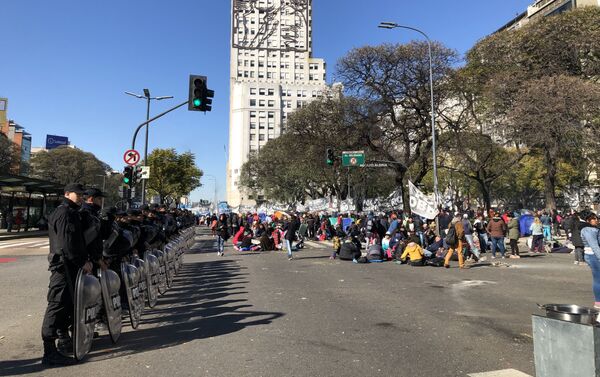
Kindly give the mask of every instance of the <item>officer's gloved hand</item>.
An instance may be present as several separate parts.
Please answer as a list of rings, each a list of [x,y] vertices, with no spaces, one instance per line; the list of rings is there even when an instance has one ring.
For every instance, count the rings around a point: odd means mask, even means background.
[[[86,274],[90,274],[92,272],[93,266],[92,262],[88,261],[83,265],[82,269]]]

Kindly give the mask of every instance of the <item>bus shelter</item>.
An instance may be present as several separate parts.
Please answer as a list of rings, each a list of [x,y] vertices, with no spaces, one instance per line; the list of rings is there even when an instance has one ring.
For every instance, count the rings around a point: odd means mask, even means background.
[[[63,185],[57,183],[29,177],[2,173],[0,176],[0,229],[7,229],[7,218],[11,213],[13,230],[19,221],[21,223],[17,225],[27,231],[31,228],[47,229],[47,215],[55,209],[60,204],[63,194]]]

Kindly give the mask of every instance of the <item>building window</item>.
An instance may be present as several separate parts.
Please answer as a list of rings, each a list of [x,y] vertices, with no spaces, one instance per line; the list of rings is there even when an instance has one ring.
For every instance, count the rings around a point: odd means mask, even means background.
[[[251,107],[255,107],[256,105],[256,99],[250,99],[250,105]]]
[[[250,111],[249,115],[251,119],[252,118],[256,118],[256,111]]]
[[[273,96],[274,94],[274,89],[270,88],[268,90],[268,94],[269,96]]]
[[[261,100],[263,99],[259,100],[259,105],[260,107],[264,107],[265,105],[265,100]]]
[[[259,137],[258,141],[259,139],[259,141],[263,141],[265,140],[265,136],[264,134],[260,134]]]
[[[250,122],[250,129],[256,129],[256,122]]]
[[[265,95],[265,89],[263,88],[259,88],[259,95]]]
[[[274,119],[274,113],[273,111],[269,111],[268,114],[268,118],[270,119]]]
[[[250,95],[256,95],[256,88],[250,88]]]
[[[253,141],[254,139],[255,134],[250,134],[249,137],[249,141]]]
[[[268,103],[268,107],[274,107],[275,105],[275,101],[273,100],[269,100]]]

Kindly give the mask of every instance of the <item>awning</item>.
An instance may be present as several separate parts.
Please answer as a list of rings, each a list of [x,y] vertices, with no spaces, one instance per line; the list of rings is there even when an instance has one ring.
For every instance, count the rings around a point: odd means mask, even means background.
[[[47,194],[55,194],[62,195],[64,187],[62,184],[24,176],[5,174],[0,174],[0,192],[21,192]]]

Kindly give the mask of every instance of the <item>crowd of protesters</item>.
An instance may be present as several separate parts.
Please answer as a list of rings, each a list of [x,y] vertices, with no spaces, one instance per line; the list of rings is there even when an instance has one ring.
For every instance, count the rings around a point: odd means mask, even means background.
[[[450,267],[451,260],[457,260],[459,268],[467,268],[486,259],[521,258],[523,245],[518,242],[524,236],[531,236],[525,250],[532,254],[546,253],[558,248],[563,251],[569,247],[576,265],[590,265],[594,279],[593,287],[597,306],[600,307],[600,234],[596,215],[589,211],[573,212],[565,215],[552,211],[534,211],[527,214],[529,221],[523,221],[521,213],[509,211],[475,211],[451,212],[447,209],[441,209],[433,221],[402,211],[376,214],[372,212],[362,214],[294,213],[276,212],[272,214],[259,214],[255,213],[239,214],[235,213],[201,217],[200,223],[211,228],[212,233],[218,240],[218,255],[224,256],[224,243],[231,238],[234,250],[244,252],[285,250],[289,261],[293,259],[293,251],[302,248],[305,240],[322,241],[331,241],[332,249],[330,259],[348,260],[357,263],[375,263],[389,261],[416,266]],[[557,237],[562,236],[563,230],[566,238],[565,246],[555,243]]]

